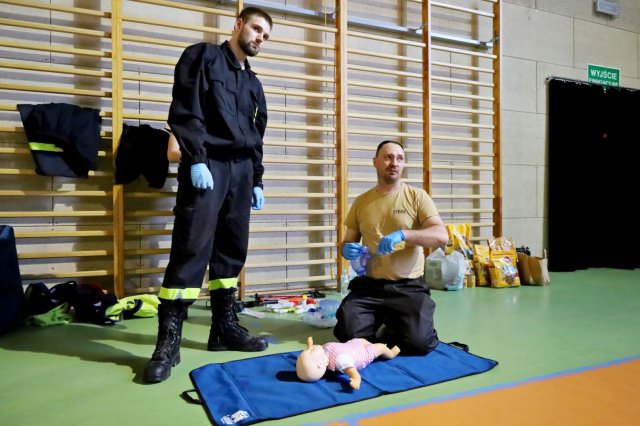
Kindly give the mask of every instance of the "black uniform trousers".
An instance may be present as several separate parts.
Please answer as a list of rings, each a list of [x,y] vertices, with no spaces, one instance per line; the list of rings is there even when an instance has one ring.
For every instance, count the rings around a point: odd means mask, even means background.
[[[248,246],[250,211],[252,199],[253,160],[244,153],[236,156],[230,155],[225,159],[209,158],[207,164],[213,176],[214,186],[213,190],[203,190],[193,187],[189,164],[180,164],[178,172],[178,188],[176,204],[174,211],[175,218],[170,258],[162,285],[163,289],[200,289],[208,263],[209,266],[209,280],[230,278],[236,280],[246,260]],[[184,298],[179,296],[180,292],[161,290],[160,297],[167,299]],[[184,292],[186,299],[193,299],[193,292]]]
[[[404,354],[422,354],[430,352],[437,346],[438,340],[434,325],[435,302],[430,298],[430,291],[422,278],[391,281],[360,276],[353,279],[349,286],[350,292],[343,300],[336,314],[338,321],[334,330],[335,337],[342,342],[355,338],[364,338],[372,342],[381,341],[392,346],[397,344]],[[376,335],[382,325],[386,325],[384,335],[378,339]]]

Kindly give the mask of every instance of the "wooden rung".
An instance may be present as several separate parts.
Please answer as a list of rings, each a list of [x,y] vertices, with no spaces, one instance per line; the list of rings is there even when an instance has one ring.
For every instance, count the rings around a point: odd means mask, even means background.
[[[123,99],[130,100],[135,100],[151,102],[156,102],[166,104],[170,104],[172,100],[171,96],[141,94],[129,92],[123,92]]]
[[[254,215],[329,215],[337,213],[335,209],[267,209],[269,210],[252,211],[251,214]]]
[[[108,211],[41,211],[43,212],[35,211],[18,211],[14,212],[6,211],[0,211],[0,217],[9,218],[23,218],[28,217],[32,218],[65,217],[105,217],[112,216],[112,212]]]
[[[265,53],[261,53],[260,57],[265,59],[269,59],[286,62],[295,62],[300,63],[320,65],[332,67],[336,65],[333,61],[313,59],[302,57]]]
[[[479,109],[467,108],[449,107],[436,104],[432,104],[432,110],[437,111],[442,111],[462,113],[473,114],[495,115],[494,111],[489,109]]]
[[[377,58],[381,58],[402,61],[416,63],[422,63],[422,58],[419,58],[407,56],[394,55],[371,51],[358,49],[354,49],[348,48],[347,50],[348,54],[354,54],[368,56]]]
[[[123,61],[147,64],[162,65],[169,67],[174,67],[177,62],[177,58],[167,58],[154,56],[142,55],[123,53],[122,56]]]
[[[18,258],[22,260],[33,259],[62,258],[83,257],[99,257],[110,256],[113,254],[113,250],[78,250],[71,252],[42,252],[20,253],[18,254]]]
[[[164,274],[167,268],[163,267],[159,267],[157,268],[143,268],[129,269],[125,270],[125,276],[134,276],[145,275],[160,274]],[[133,292],[138,293],[138,289],[133,289],[131,290],[127,290]],[[154,290],[150,290],[153,291],[157,291],[160,289],[160,285]],[[145,291],[144,293],[148,293],[149,291]]]
[[[280,283],[284,284],[287,283],[287,287],[287,291],[291,292],[296,290],[296,287],[289,285],[288,283],[299,282],[307,283],[310,282],[321,281],[334,280],[335,278],[329,275],[319,276],[311,277],[307,276],[303,277],[293,277],[279,278],[267,280],[263,279],[259,280],[250,280],[246,285],[248,291],[253,286],[276,284]],[[271,293],[275,293],[270,290],[268,291]],[[300,288],[306,288],[305,286]]]
[[[303,22],[298,22],[296,21],[273,18],[273,22],[278,25],[278,28],[285,28],[289,26],[301,28],[323,32],[336,33],[338,32],[337,28],[328,26],[324,26],[311,24]]]
[[[38,71],[52,73],[90,76],[104,78],[111,78],[111,71],[105,70],[98,70],[81,68],[73,66],[56,65],[35,63],[24,61],[2,61],[2,67],[23,70]],[[14,110],[18,109],[14,106]]]
[[[433,1],[430,1],[430,4],[437,7],[473,14],[481,16],[493,18],[495,16],[493,13],[464,7],[447,4]]]
[[[335,93],[317,92],[300,90],[275,87],[265,86],[264,89],[265,94],[281,95],[286,96],[295,96],[317,98],[331,99],[335,99],[336,97]]]
[[[15,234],[17,239],[22,238],[68,238],[91,237],[96,237],[113,236],[113,230],[98,230],[96,231],[51,231],[29,232],[21,232],[17,231]]]
[[[434,126],[460,127],[468,128],[489,129],[494,129],[495,126],[492,124],[483,124],[463,122],[455,122],[439,121],[433,120],[431,124]]]
[[[223,30],[218,28],[206,26],[180,23],[176,20],[172,21],[151,19],[137,16],[126,15],[122,17],[123,22],[128,22],[159,27],[160,28],[171,28],[195,32],[216,34],[223,35],[231,35],[231,30]]]
[[[348,30],[347,35],[349,36],[374,40],[387,42],[391,43],[419,47],[421,48],[425,47],[425,43],[408,40],[399,39],[395,38],[382,36],[377,34],[373,34],[355,31]]]
[[[110,18],[111,16],[110,12],[105,12],[97,10],[74,7],[62,6],[40,2],[33,2],[25,0],[2,0],[2,3],[34,8],[48,10],[64,12],[75,14],[85,15],[106,18]]]
[[[227,10],[195,5],[191,4],[167,0],[135,0],[133,2],[150,4],[158,6],[162,6],[170,8],[200,12],[231,17],[235,17],[235,13]]]
[[[442,214],[459,213],[470,213],[474,214],[485,213],[493,213],[495,209],[475,209],[471,208],[467,209],[440,209],[439,207],[438,212]]]
[[[35,170],[27,169],[20,169],[0,168],[0,175],[37,175]],[[89,176],[101,177],[110,176],[114,175],[110,172],[89,171]]]
[[[298,148],[315,148],[332,150],[337,147],[334,145],[323,143],[313,143],[291,142],[275,140],[269,140],[265,142],[265,146],[281,147]]]
[[[436,164],[432,164],[432,169],[445,170],[452,170],[475,171],[493,171],[495,167],[491,166],[472,166],[454,165]]]
[[[275,112],[294,113],[314,115],[323,115],[332,116],[336,115],[336,111],[334,110],[315,109],[303,108],[288,107],[278,106],[269,106],[269,112]]]
[[[124,192],[125,198],[167,198],[176,196],[176,192]]]
[[[452,179],[448,180],[442,179],[433,179],[432,182],[434,184],[460,185],[492,185],[496,184],[492,181],[472,180],[456,180]]]
[[[337,162],[334,160],[330,160],[308,159],[303,157],[293,158],[278,158],[274,156],[265,155],[263,159],[263,163],[278,164],[303,164],[326,165],[333,165]]]
[[[473,142],[490,143],[494,143],[494,139],[486,138],[478,138],[470,137],[456,136],[440,134],[432,134],[430,138],[440,140],[464,141]]]
[[[348,113],[348,118],[363,119],[378,121],[387,121],[396,122],[411,123],[422,124],[423,120],[420,118],[408,118],[396,116],[374,115],[370,114]]]
[[[39,43],[31,43],[22,41],[16,42],[4,39],[0,39],[0,46],[18,49],[22,51],[28,50],[60,53],[85,56],[111,58],[111,53],[107,51],[66,47],[51,44]]]
[[[61,87],[28,85],[5,83],[0,83],[0,89],[27,92],[53,93],[60,94],[84,96],[107,98],[111,98],[111,92],[102,90],[77,89]]]
[[[433,44],[430,46],[434,50],[444,51],[446,52],[460,54],[477,57],[492,59],[497,59],[497,55],[485,53],[463,49],[453,48],[445,46]]]
[[[335,46],[331,44],[310,41],[304,40],[298,40],[289,38],[279,37],[274,35],[269,38],[269,44],[274,43],[291,44],[291,45],[308,47],[318,49],[335,50]]]
[[[369,82],[363,81],[349,80],[347,84],[350,86],[360,87],[364,87],[372,89],[391,90],[401,92],[414,93],[418,93],[423,94],[423,88],[413,88],[395,85],[388,85],[376,84]]]
[[[430,194],[431,198],[436,199],[471,199],[475,200],[488,199],[493,199],[496,197],[491,194],[482,195],[472,194]]]
[[[49,31],[90,36],[110,38],[110,33],[103,31],[72,27],[24,21],[21,20],[7,19],[0,18],[0,25],[4,25],[14,27],[27,28],[32,29]]]
[[[113,271],[109,269],[102,269],[104,270],[80,271],[68,271],[52,272],[36,274],[22,274],[21,277],[24,280],[34,280],[57,279],[78,278],[82,278],[104,276],[109,276],[113,275]]]
[[[125,237],[136,236],[156,236],[171,235],[173,230],[169,229],[155,230],[150,229],[136,230],[125,230]]]
[[[130,113],[126,112],[122,114],[124,119],[135,120],[154,121],[159,122],[166,123],[167,119],[167,114],[159,114],[137,113]]]
[[[292,130],[307,131],[330,132],[334,132],[336,131],[335,127],[319,126],[296,125],[288,124],[275,123],[273,124],[269,124],[268,128],[271,129]]]
[[[126,81],[135,81],[153,83],[158,83],[162,84],[173,85],[173,77],[171,76],[154,75],[144,74],[136,74],[127,72],[123,72],[123,79]]]
[[[294,249],[317,248],[325,248],[334,247],[338,244],[335,242],[322,242],[320,243],[309,243],[291,244],[269,245],[250,245],[248,249],[252,251],[269,250],[287,250]]]
[[[489,87],[491,88],[494,87],[494,84],[490,82],[483,82],[475,80],[461,79],[444,77],[436,76],[432,76],[431,79],[433,81],[441,81],[450,83],[455,84],[460,84],[476,86]]]
[[[277,77],[289,79],[293,79],[313,81],[318,81],[328,83],[335,83],[335,78],[331,77],[316,76],[307,74],[297,73],[292,73],[272,71],[265,69],[260,69],[257,73],[260,77],[264,76],[273,77]]]
[[[389,131],[382,129],[377,129],[373,128],[369,129],[355,129],[351,128],[347,130],[348,134],[366,135],[385,136],[396,137],[413,138],[422,139],[423,137],[422,133],[397,132]]]
[[[471,99],[484,101],[488,101],[493,102],[495,97],[489,96],[483,96],[466,94],[453,92],[432,91],[432,96],[439,96],[457,98]]]
[[[170,210],[163,211],[159,210],[154,210],[150,211],[125,211],[124,213],[125,217],[164,217],[173,216],[173,212]]]
[[[336,198],[336,193],[323,192],[319,193],[291,192],[282,193],[266,191],[264,196],[267,198]]]
[[[132,249],[124,251],[125,256],[130,256],[151,255],[161,255],[170,253],[170,248],[143,249]]]
[[[184,49],[190,45],[190,43],[174,41],[165,39],[148,37],[137,36],[126,34],[122,34],[122,40],[125,41],[135,43],[156,45],[157,46],[175,47],[177,48]]]
[[[422,103],[414,102],[405,102],[382,98],[364,97],[349,96],[347,99],[348,102],[369,104],[393,106],[422,109],[423,107]]]
[[[0,148],[0,154],[7,154],[22,155],[26,155],[30,154],[30,149],[26,148]]]
[[[316,259],[312,260],[290,261],[281,262],[281,261],[276,262],[254,263],[249,262],[245,264],[245,268],[249,269],[268,268],[280,267],[301,266],[313,265],[326,264],[331,264],[336,262],[336,259]]]
[[[433,66],[439,66],[449,68],[460,69],[470,71],[487,73],[492,74],[496,72],[492,69],[479,67],[470,66],[459,64],[451,63],[436,61],[432,61],[431,64]]]
[[[414,73],[394,70],[376,67],[370,67],[355,65],[347,65],[348,70],[354,70],[358,71],[369,72],[377,74],[382,74],[398,76],[404,77],[417,78],[422,79],[422,74],[418,73]]]
[[[247,291],[252,291],[249,289],[253,286],[268,285],[273,284],[286,283],[287,292],[297,291],[304,289],[309,289],[308,283],[318,281],[324,281],[335,280],[335,278],[330,275],[321,275],[323,276],[307,277],[309,276],[299,277],[276,278],[271,280],[250,280],[247,284]],[[290,283],[304,283],[300,286],[295,286]],[[324,289],[324,287],[313,287],[316,289]],[[276,293],[270,290],[269,289],[269,293]]]
[[[337,227],[333,226],[285,226],[287,227],[279,226],[275,227],[250,227],[250,233],[261,233],[284,232],[304,232],[327,231],[335,231]]]
[[[0,190],[0,196],[10,196],[49,197],[97,197],[112,196],[112,192],[108,191],[52,191],[20,190]]]
[[[281,175],[277,175],[265,174],[263,176],[263,180],[272,180],[295,181],[335,181],[337,177],[333,176],[299,176]]]
[[[489,152],[479,152],[457,151],[449,151],[437,150],[433,150],[431,151],[432,155],[452,155],[480,157],[492,157],[496,154]]]

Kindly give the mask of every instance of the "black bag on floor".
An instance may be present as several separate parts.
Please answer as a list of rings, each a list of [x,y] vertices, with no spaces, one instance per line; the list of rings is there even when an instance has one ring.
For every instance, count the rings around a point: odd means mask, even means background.
[[[19,323],[20,317],[20,312],[24,298],[23,290],[20,276],[14,232],[12,227],[7,225],[0,225],[0,334],[4,333]]]

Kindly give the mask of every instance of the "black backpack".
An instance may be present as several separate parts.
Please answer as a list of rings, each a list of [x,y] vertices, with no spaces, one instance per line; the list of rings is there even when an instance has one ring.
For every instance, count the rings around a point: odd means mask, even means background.
[[[24,298],[23,290],[20,276],[14,232],[12,227],[7,225],[0,225],[0,334],[5,333],[20,322],[20,312]]]

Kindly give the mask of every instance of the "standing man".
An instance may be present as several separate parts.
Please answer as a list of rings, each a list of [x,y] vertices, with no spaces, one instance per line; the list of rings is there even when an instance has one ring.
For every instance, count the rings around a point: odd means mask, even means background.
[[[212,314],[212,323],[208,343],[208,350],[264,351],[269,345],[264,337],[254,337],[240,325],[234,308],[237,279],[247,257],[250,209],[261,210],[264,204],[262,177],[263,138],[267,122],[267,110],[263,88],[246,58],[256,56],[269,37],[273,20],[264,10],[247,6],[236,19],[231,38],[220,45],[201,43],[190,46],[183,53],[175,69],[173,96],[168,122],[180,146],[181,160],[178,171],[178,187],[170,258],[159,295],[159,328],[156,348],[144,371],[144,381],[152,383],[163,381],[169,377],[172,367],[181,362],[179,352],[183,321],[186,317],[188,308],[198,297],[207,265],[209,265],[209,285]]]
[[[356,337],[379,342],[377,335],[381,326],[385,325],[383,341],[391,346],[398,345],[403,353],[426,353],[434,349],[439,342],[432,322],[436,303],[430,298],[430,291],[424,281],[424,248],[442,246],[448,242],[448,234],[432,200],[424,190],[404,184],[401,179],[405,159],[403,146],[393,141],[384,141],[378,145],[373,164],[377,172],[377,185],[358,197],[352,205],[345,222],[347,229],[341,255],[350,261],[363,254],[363,246],[367,246],[370,253],[374,253],[367,266],[366,274],[352,280],[349,287],[351,291],[342,302],[337,312],[338,321],[334,331],[335,337],[343,343]]]

